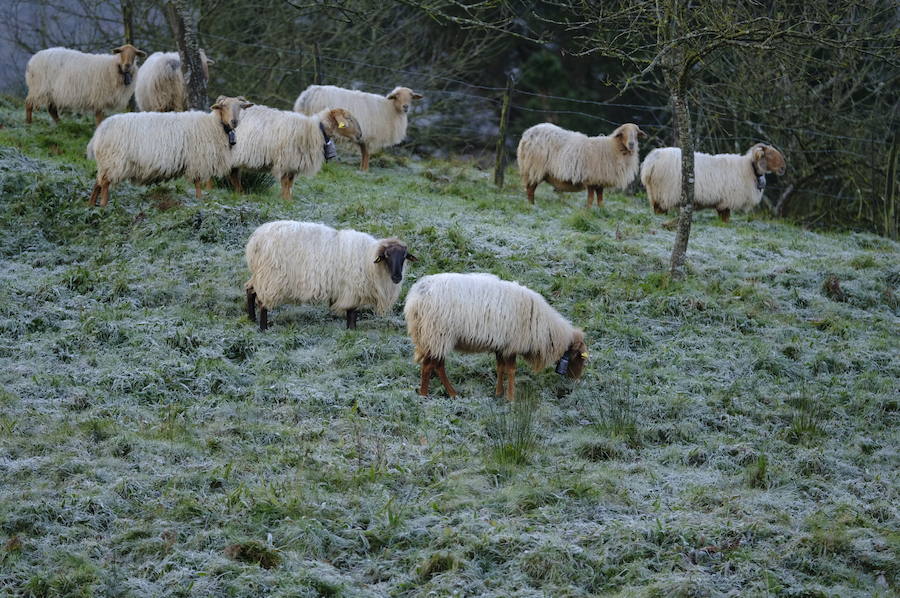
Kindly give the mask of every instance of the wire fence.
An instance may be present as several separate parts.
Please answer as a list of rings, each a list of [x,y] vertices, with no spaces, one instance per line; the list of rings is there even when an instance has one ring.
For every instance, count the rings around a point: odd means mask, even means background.
[[[258,72],[278,73],[290,82],[288,93],[298,93],[309,84],[318,68],[326,71],[326,83],[373,92],[386,92],[398,84],[412,87],[426,98],[411,110],[407,141],[401,146],[409,151],[440,156],[455,152],[489,154],[495,148],[506,87],[482,84],[425,69],[400,68],[352,58],[318,54],[309,49],[276,47],[262,42],[236,40],[207,33],[207,37],[223,42],[256,49],[274,57],[271,64],[226,56],[216,57],[220,63]],[[879,165],[879,158],[891,140],[853,134],[859,124],[842,122],[839,114],[821,130],[785,122],[772,122],[729,113],[729,106],[704,105],[695,117],[695,147],[708,153],[743,152],[757,142],[767,142],[781,149],[787,156],[791,174],[779,180],[771,180],[766,194],[777,201],[785,193],[809,194],[845,205],[860,205],[877,193],[878,181],[870,180],[868,186],[858,183],[866,177],[877,179],[887,169]],[[508,102],[512,116],[504,151],[512,155],[519,134],[529,126],[547,121],[559,124],[578,123],[572,127],[590,134],[606,134],[624,122],[635,122],[650,135],[641,149],[675,144],[672,110],[669,105],[632,103],[555,95],[528,89],[514,88]],[[291,105],[297,96],[278,98]],[[839,163],[842,176],[830,176]],[[252,98],[253,90],[237,90]],[[808,182],[796,189],[796,181]],[[820,180],[813,176],[822,170]]]

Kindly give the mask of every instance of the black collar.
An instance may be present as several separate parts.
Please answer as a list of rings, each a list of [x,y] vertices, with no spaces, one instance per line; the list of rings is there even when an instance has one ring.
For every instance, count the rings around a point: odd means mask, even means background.
[[[319,123],[319,127],[322,134],[326,143],[331,140],[331,137],[327,134],[323,123],[320,121]]]
[[[765,189],[766,185],[766,178],[764,173],[760,173],[757,168],[756,161],[751,159],[751,164],[757,183],[756,182],[757,189],[761,191]]]

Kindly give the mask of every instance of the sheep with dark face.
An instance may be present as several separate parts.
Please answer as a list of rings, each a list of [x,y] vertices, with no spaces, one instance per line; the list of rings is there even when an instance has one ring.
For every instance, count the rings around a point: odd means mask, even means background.
[[[558,373],[574,378],[580,377],[587,357],[587,348],[583,332],[560,315],[537,293],[515,282],[504,281],[491,274],[481,273],[464,274],[443,273],[423,277],[410,289],[404,310],[408,331],[415,346],[415,361],[422,364],[420,394],[427,397],[431,375],[436,372],[450,397],[457,394],[446,374],[444,364],[446,356],[454,350],[465,352],[494,352],[497,360],[497,396],[504,394],[509,401],[514,399],[516,358],[519,354],[537,371],[556,361]]]
[[[695,171],[694,204],[696,208],[715,208],[722,221],[727,223],[733,210],[749,210],[760,203],[766,183],[765,174],[773,171],[782,176],[786,169],[785,157],[771,145],[757,143],[744,154],[710,154],[695,152]],[[681,193],[681,149],[676,147],[656,148],[648,154],[641,167],[641,180],[647,190],[648,199],[655,213],[664,213],[679,205]]]
[[[259,328],[264,331],[268,328],[267,311],[285,303],[326,303],[334,314],[345,314],[347,328],[356,328],[357,311],[363,307],[372,307],[378,315],[386,315],[399,296],[406,262],[417,260],[397,238],[377,239],[368,234],[352,230],[337,230],[321,224],[295,221],[276,221],[263,224],[254,231],[246,245],[246,260],[252,276],[245,285],[248,315],[252,321],[257,321],[256,307],[260,307]]]
[[[38,51],[28,62],[25,73],[28,92],[25,104],[26,123],[31,123],[33,110],[46,107],[55,122],[59,122],[58,110],[69,110],[77,112],[94,112],[96,125],[104,119],[104,112],[126,109],[135,87],[134,79],[138,72],[137,58],[145,57],[146,53],[129,44],[113,49],[111,54],[89,54],[66,48],[57,47]]]
[[[400,143],[406,135],[407,125],[407,115],[414,100],[421,100],[423,96],[406,87],[397,87],[385,96],[332,86],[311,85],[297,98],[293,110],[310,116],[327,109],[339,108],[347,110],[357,118],[363,134],[362,139],[357,142],[361,152],[361,170],[368,171],[370,153],[374,153],[383,148]]]
[[[598,207],[603,201],[603,190],[607,187],[623,189],[631,182],[638,172],[640,164],[638,138],[646,136],[636,124],[628,123],[620,126],[608,136],[589,137],[581,133],[564,129],[549,123],[543,123],[529,128],[523,134],[517,149],[518,165],[529,202],[533,204],[535,191],[540,182],[548,182],[557,191],[573,192],[587,189],[586,207],[590,207],[596,194]]]

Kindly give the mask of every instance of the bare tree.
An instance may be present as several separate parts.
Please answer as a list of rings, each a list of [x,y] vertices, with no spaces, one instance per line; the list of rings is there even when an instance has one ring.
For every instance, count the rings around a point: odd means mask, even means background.
[[[207,84],[202,65],[197,38],[197,29],[186,0],[169,0],[167,7],[167,15],[173,35],[178,46],[181,60],[181,68],[187,87],[189,107],[195,110],[206,110],[208,105]]]

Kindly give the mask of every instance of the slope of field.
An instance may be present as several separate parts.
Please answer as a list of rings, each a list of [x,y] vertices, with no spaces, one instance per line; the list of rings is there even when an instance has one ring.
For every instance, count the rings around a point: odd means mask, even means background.
[[[93,167],[82,155],[92,127],[85,118],[52,126],[44,114],[25,129],[19,105],[6,100],[0,113],[0,594],[39,596],[714,596],[722,595],[891,596],[900,584],[898,466],[900,407],[900,245],[874,235],[812,232],[752,214],[723,225],[708,211],[696,216],[685,281],[672,281],[664,274],[673,237],[641,198],[609,194],[604,208],[584,211],[582,194],[558,196],[542,185],[535,207],[528,206],[514,176],[498,192],[489,174],[462,163],[376,158],[368,175],[354,169],[355,160],[327,166],[316,179],[298,179],[293,203],[280,201],[275,186],[244,197],[219,188],[198,202],[184,180],[149,188],[127,185],[113,189],[109,209],[87,209]],[[256,225],[279,218],[303,219],[403,238],[418,257],[403,285],[439,271],[488,271],[533,287],[587,333],[592,354],[583,380],[574,382],[519,366],[519,400],[513,408],[492,397],[495,364],[491,355],[453,355],[446,367],[461,396],[451,401],[435,379],[431,398],[420,398],[400,303],[386,319],[363,313],[354,332],[320,306],[285,306],[271,312],[272,328],[263,335],[243,315],[244,243]]]

